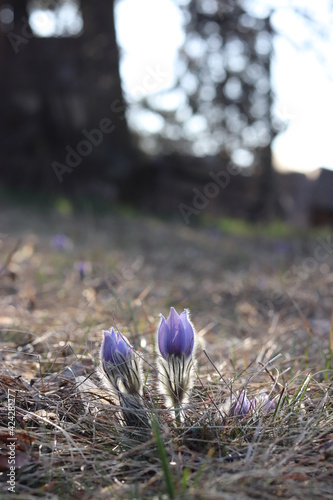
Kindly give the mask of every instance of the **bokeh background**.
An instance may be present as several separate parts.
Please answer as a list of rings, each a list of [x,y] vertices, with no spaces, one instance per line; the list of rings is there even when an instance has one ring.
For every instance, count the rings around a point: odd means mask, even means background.
[[[333,224],[333,156],[331,146],[333,95],[332,29],[333,5],[330,0],[289,2],[269,0],[243,1],[213,0],[97,0],[1,0],[0,5],[0,162],[0,185],[2,196],[29,192],[36,196],[84,199],[91,203],[131,205],[145,211],[169,215],[190,224],[203,214],[242,218],[253,221],[279,218],[299,225]],[[226,181],[219,185],[215,177]]]

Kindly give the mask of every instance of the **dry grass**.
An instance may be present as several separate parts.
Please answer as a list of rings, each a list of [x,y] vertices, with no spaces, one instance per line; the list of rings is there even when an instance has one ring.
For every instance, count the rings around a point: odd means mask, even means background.
[[[204,229],[194,231],[182,225],[174,225],[147,218],[116,216],[98,217],[62,217],[51,213],[44,216],[7,208],[0,213],[0,263],[4,266],[0,272],[1,410],[0,425],[2,485],[1,498],[10,498],[6,483],[8,423],[8,387],[16,397],[16,492],[19,498],[76,498],[80,499],[155,498],[241,499],[264,498],[330,498],[333,477],[332,334],[331,324],[333,283],[332,256],[307,273],[299,267],[295,274],[301,280],[296,288],[280,279],[294,265],[301,266],[317,245],[314,234],[291,238],[238,236]],[[157,393],[153,341],[160,311],[166,315],[171,304],[179,311],[190,307],[199,338],[197,378],[184,423],[178,424]],[[142,357],[145,376],[144,406],[154,423],[150,432],[124,427],[120,409],[101,385],[96,373],[102,329],[117,326],[130,340]],[[280,396],[277,411],[268,413],[258,412],[241,418],[224,416],[219,407],[234,393],[245,388],[251,396],[263,391]],[[67,234],[63,250],[53,246],[55,234]],[[80,276],[78,268],[80,260],[86,261],[84,276]]]

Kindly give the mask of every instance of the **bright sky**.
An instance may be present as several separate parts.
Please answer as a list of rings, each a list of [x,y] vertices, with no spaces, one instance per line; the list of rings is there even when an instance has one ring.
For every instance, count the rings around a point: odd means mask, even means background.
[[[134,101],[141,97],[170,87],[174,80],[174,74],[177,52],[184,40],[184,32],[182,28],[182,17],[180,11],[171,0],[121,0],[116,5],[116,23],[118,42],[122,48],[123,54],[121,66],[121,74],[124,80],[123,85],[129,99]],[[147,79],[145,75],[159,72],[160,77]]]
[[[318,22],[320,29],[318,35],[314,30],[310,30],[289,7],[288,1],[281,2],[281,6],[273,16],[273,26],[288,37],[280,37],[275,40],[275,51],[276,55],[272,70],[272,82],[277,98],[276,106],[277,112],[286,117],[289,125],[286,131],[278,136],[275,141],[274,150],[279,162],[283,165],[295,170],[308,171],[324,166],[333,170],[333,152],[332,143],[333,121],[333,38],[332,33],[333,13],[329,6],[330,0],[294,0],[293,7],[299,7],[307,9],[311,17]],[[298,46],[310,42],[310,50],[299,50],[289,42],[290,37]]]
[[[276,42],[277,60],[274,66],[273,82],[277,96],[277,110],[281,117],[287,119],[288,128],[275,139],[274,151],[280,164],[294,170],[307,171],[324,166],[333,170],[333,81],[328,78],[323,67],[318,61],[314,54],[302,53],[292,47],[285,40],[281,39]]]
[[[276,113],[289,124],[287,129],[277,137],[273,145],[274,154],[279,164],[289,169],[303,171],[310,171],[322,166],[333,169],[333,78],[329,79],[324,66],[320,64],[312,51],[299,51],[283,38],[279,37],[275,42],[275,56],[272,68],[272,83],[276,97]],[[124,88],[130,101],[134,102],[140,97],[153,94],[160,90],[168,88],[173,81],[177,51],[184,39],[181,14],[172,0],[120,0],[116,8],[116,17],[118,38],[124,52],[121,67]],[[308,34],[300,23],[290,13],[290,3],[282,0],[278,3],[279,9],[273,20],[276,27],[281,31],[294,33],[296,28],[298,41],[306,40]],[[148,112],[136,117],[140,125],[152,131],[160,129],[161,124],[155,116]],[[318,20],[328,23],[328,0],[317,0],[315,7]],[[159,77],[149,79],[150,87],[144,84],[148,67],[159,71]],[[302,0],[302,7],[310,1]],[[268,13],[264,7],[262,14]]]

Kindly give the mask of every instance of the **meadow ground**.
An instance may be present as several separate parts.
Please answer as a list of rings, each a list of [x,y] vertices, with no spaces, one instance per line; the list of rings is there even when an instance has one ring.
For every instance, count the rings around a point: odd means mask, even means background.
[[[55,212],[39,213],[31,209],[7,207],[0,212],[0,293],[1,390],[0,443],[1,498],[12,498],[9,463],[11,449],[7,446],[15,436],[14,452],[15,470],[11,473],[17,498],[129,499],[162,498],[217,499],[332,498],[333,475],[332,351],[333,347],[332,309],[333,303],[333,252],[330,234],[267,228],[236,228],[225,223],[207,224],[197,229],[148,217],[122,214],[112,215],[61,215]],[[197,365],[194,387],[182,423],[176,419],[157,391],[154,340],[160,312],[167,316],[172,305],[180,312],[188,307],[198,334]],[[99,353],[103,330],[112,326],[119,329],[130,341],[142,358],[145,381],[143,400],[153,430],[126,427],[113,395],[101,386],[98,375]],[[260,406],[244,415],[229,415],[225,403],[244,389],[251,399],[264,390],[276,403],[274,410],[266,411]]]

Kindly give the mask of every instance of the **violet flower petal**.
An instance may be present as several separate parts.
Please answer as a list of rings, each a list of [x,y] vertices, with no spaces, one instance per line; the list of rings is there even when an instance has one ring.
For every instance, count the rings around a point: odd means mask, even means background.
[[[131,355],[132,350],[129,345],[120,334],[118,331],[115,337],[115,347],[114,345],[115,352],[119,352],[119,353],[126,361]]]
[[[246,394],[246,391],[242,390],[240,394],[236,400],[236,404],[234,408],[233,413],[235,415],[246,415],[252,408],[252,403],[248,398]]]
[[[264,410],[268,412],[269,411],[274,411],[277,407],[278,401],[279,400],[275,398],[272,400],[268,400],[264,408]]]
[[[111,334],[109,331],[103,331],[104,338],[103,339],[101,349],[101,355],[103,362],[109,362],[114,363],[113,348],[113,342]]]
[[[168,356],[167,346],[166,341],[167,343],[167,339],[170,335],[169,329],[165,319],[163,315],[161,315],[161,321],[158,330],[158,346],[161,354],[164,359]]]
[[[188,314],[186,310],[184,310],[184,312],[180,314],[180,319],[184,328],[185,335],[184,352],[185,356],[188,357],[192,354],[193,349],[194,345],[194,331],[192,326],[188,319]]]
[[[169,356],[173,355],[177,357],[181,357],[184,353],[185,349],[185,331],[182,323],[178,314],[173,307],[170,309],[170,313],[167,320],[168,330],[169,328],[169,334],[166,339],[166,344],[167,352]]]

